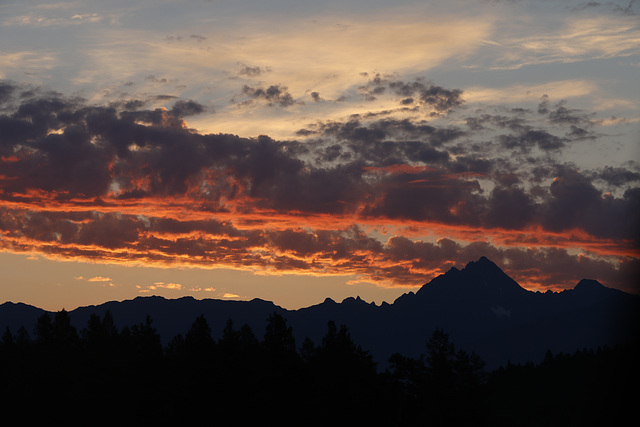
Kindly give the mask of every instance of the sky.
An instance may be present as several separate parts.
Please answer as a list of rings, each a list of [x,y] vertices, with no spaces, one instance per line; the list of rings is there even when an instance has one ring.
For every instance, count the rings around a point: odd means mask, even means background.
[[[357,295],[369,302],[390,302],[452,268],[487,256],[525,288],[536,291],[571,289],[584,277],[614,288],[639,294],[640,242],[640,1],[451,0],[438,1],[329,0],[224,0],[56,1],[0,0],[0,301],[25,302],[51,311],[151,295],[246,300],[260,297],[290,310]]]

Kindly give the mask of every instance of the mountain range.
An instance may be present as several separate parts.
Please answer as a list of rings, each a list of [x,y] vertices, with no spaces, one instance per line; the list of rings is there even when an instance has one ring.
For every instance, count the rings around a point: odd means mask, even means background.
[[[404,294],[390,304],[383,302],[380,306],[352,296],[339,303],[327,298],[323,303],[296,310],[288,310],[264,300],[238,301],[208,299],[197,300],[192,297],[173,299],[153,296],[78,308],[69,312],[72,323],[80,332],[85,327],[92,313],[102,316],[109,310],[119,328],[144,322],[148,315],[165,345],[176,335],[186,333],[197,316],[204,315],[215,339],[220,338],[227,321],[231,319],[236,330],[245,324],[249,325],[257,337],[262,337],[268,316],[275,312],[284,317],[292,328],[299,347],[306,337],[318,344],[326,332],[328,320],[347,327],[354,342],[371,353],[375,361],[384,367],[390,355],[396,352],[414,358],[425,352],[425,344],[435,329],[442,329],[459,348],[477,353],[491,370],[507,363],[540,362],[547,351],[570,353],[578,350],[623,344],[640,337],[640,296],[606,287],[594,280],[583,279],[573,289],[560,292],[533,292],[523,288],[485,256],[461,269],[454,268],[430,281],[417,291]],[[0,306],[0,329],[8,328],[14,333],[23,325],[31,334],[37,319],[45,310],[21,303],[6,302]]]

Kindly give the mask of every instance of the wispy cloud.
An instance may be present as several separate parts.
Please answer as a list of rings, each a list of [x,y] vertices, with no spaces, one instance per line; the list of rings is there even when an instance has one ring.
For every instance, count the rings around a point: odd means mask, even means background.
[[[240,296],[232,293],[225,293],[221,296],[224,298],[229,299],[241,298]]]
[[[112,280],[111,278],[99,276],[95,276],[97,277],[94,277],[87,279],[87,281],[92,282],[111,282]]]
[[[184,289],[183,285],[179,283],[174,283],[156,282],[151,285],[144,286],[140,285],[135,286],[138,288],[138,292],[143,293],[151,293],[160,290],[165,290],[178,291]]]
[[[537,101],[546,94],[552,94],[557,99],[569,99],[586,96],[594,93],[598,91],[598,86],[594,81],[582,80],[561,80],[535,85],[518,85],[496,88],[490,88],[473,86],[466,89],[464,97],[467,102],[500,104],[503,103],[510,103],[521,104],[526,102]]]
[[[527,65],[558,63],[568,63],[589,60],[632,56],[640,53],[640,25],[635,17],[612,17],[608,16],[594,17],[587,17],[577,16],[566,18],[555,28],[541,28],[541,31],[531,34],[499,37],[498,41],[502,53],[497,60],[493,68],[517,69]]]

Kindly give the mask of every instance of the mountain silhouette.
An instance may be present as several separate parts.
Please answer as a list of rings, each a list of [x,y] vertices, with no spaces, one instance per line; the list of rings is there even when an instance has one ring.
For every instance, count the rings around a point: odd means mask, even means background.
[[[436,329],[445,330],[460,349],[475,352],[485,360],[489,369],[510,363],[540,362],[547,351],[569,353],[580,349],[614,345],[629,341],[638,335],[640,296],[605,287],[595,280],[583,279],[573,289],[560,292],[533,292],[523,288],[485,256],[461,269],[453,268],[424,285],[416,292],[405,293],[391,304],[383,303],[379,306],[353,297],[337,302],[329,298],[319,304],[296,310],[288,310],[258,298],[250,301],[197,300],[191,297],[172,299],[153,296],[78,308],[69,312],[72,323],[79,330],[85,327],[92,313],[102,316],[109,311],[119,327],[142,323],[149,315],[164,344],[179,334],[185,334],[197,316],[203,315],[211,326],[213,338],[219,339],[229,318],[237,328],[246,324],[259,336],[263,335],[266,319],[274,312],[284,317],[292,328],[298,347],[307,337],[318,343],[325,333],[328,320],[347,326],[354,341],[370,352],[376,362],[383,367],[393,352],[415,358],[424,352],[427,339]],[[13,333],[22,325],[31,332],[38,316],[45,311],[25,304],[6,303],[0,306],[0,328],[9,327]]]

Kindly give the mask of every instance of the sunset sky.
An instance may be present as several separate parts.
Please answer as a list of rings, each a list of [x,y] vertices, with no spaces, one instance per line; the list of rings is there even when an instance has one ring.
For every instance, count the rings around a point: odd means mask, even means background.
[[[640,1],[451,0],[423,1],[343,0],[227,0],[56,1],[0,0],[0,301],[22,302],[53,310],[144,296],[244,299],[261,298],[291,309],[358,295],[368,302],[389,302],[450,269],[487,255],[525,288],[542,291],[572,288],[582,278],[596,279],[608,286],[639,294],[640,232]]]

